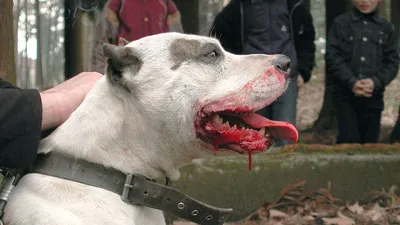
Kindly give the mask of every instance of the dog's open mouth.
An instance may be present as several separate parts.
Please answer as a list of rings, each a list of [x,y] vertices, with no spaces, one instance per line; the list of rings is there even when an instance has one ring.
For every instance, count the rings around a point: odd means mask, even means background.
[[[234,110],[213,112],[207,115],[205,115],[200,119],[199,128],[197,131],[199,138],[213,145],[216,150],[222,148],[238,152],[242,154],[248,152],[250,161],[249,166],[251,169],[251,153],[258,152],[262,152],[272,146],[274,138],[284,139],[293,142],[297,142],[298,137],[298,133],[295,127],[291,124],[287,122],[272,121],[254,112],[254,111],[236,109]]]

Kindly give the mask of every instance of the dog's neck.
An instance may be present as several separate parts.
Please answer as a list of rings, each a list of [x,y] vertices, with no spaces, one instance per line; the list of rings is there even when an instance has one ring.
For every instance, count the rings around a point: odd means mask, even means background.
[[[165,181],[165,176],[175,181],[180,175],[178,169],[185,164],[190,163],[191,157],[175,153],[172,147],[164,143],[171,143],[162,141],[163,135],[157,134],[153,129],[157,124],[151,124],[153,120],[149,118],[149,116],[139,104],[135,104],[135,98],[125,99],[119,97],[118,91],[126,91],[123,89],[118,89],[102,78],[94,87],[80,107],[72,114],[70,118],[47,138],[42,141],[39,152],[46,152],[53,151],[58,152],[83,159],[109,167],[112,167],[125,173],[130,173],[142,175],[148,178],[160,181]],[[115,93],[115,95],[106,95],[109,93]],[[108,109],[113,106],[112,110]],[[128,111],[126,107],[130,107]]]

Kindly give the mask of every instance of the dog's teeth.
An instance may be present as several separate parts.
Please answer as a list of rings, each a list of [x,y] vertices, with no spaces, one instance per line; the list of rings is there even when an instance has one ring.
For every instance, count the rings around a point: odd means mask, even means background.
[[[264,136],[265,134],[265,127],[262,128],[258,131],[260,135]]]
[[[233,128],[237,129],[236,123],[233,127]]]
[[[222,124],[223,122],[222,118],[217,114],[214,119],[214,121],[218,124]]]
[[[242,128],[243,132],[245,129],[243,126]]]
[[[265,137],[270,138],[271,138],[271,136],[268,132],[265,136]]]
[[[230,127],[229,121],[228,120],[225,124],[225,125]]]

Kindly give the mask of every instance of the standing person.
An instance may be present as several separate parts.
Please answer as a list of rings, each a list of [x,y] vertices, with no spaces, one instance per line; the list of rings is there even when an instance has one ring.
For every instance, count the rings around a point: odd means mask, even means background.
[[[394,25],[379,15],[377,8],[381,0],[353,0],[353,7],[352,11],[344,13],[335,19],[329,33],[327,41],[326,59],[327,73],[334,78],[334,103],[337,109],[338,130],[337,143],[374,143],[378,140],[380,129],[381,113],[384,108],[384,102],[383,100],[385,88],[397,75],[399,61],[398,40]]]
[[[398,116],[397,121],[392,131],[390,138],[391,143],[400,143],[400,107],[399,105]]]
[[[314,64],[315,54],[315,30],[312,21],[312,17],[308,8],[303,0],[231,0],[229,4],[217,15],[209,35],[219,39],[222,45],[227,51],[237,54],[255,54],[259,53],[268,54],[284,54],[291,58],[291,81],[286,92],[281,96],[271,105],[259,111],[259,113],[270,119],[290,122],[295,125],[296,121],[296,111],[298,90],[304,83],[309,81]],[[282,146],[289,143],[284,140],[275,140],[275,146]]]
[[[146,36],[167,32],[183,32],[180,13],[176,6],[172,0],[110,0],[108,4],[107,15],[108,18],[111,23],[119,28],[118,32],[118,36],[123,38],[130,42]]]

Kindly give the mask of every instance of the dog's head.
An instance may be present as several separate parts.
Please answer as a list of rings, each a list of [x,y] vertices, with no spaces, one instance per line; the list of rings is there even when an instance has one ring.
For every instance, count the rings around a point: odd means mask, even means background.
[[[167,33],[146,37],[130,43],[124,47],[105,44],[104,50],[108,59],[107,78],[115,89],[115,93],[128,101],[134,102],[132,107],[140,108],[144,118],[144,122],[155,141],[160,141],[163,146],[170,146],[181,154],[186,154],[193,158],[199,157],[209,153],[236,152],[262,152],[271,146],[274,137],[297,141],[298,134],[294,126],[288,123],[268,120],[254,112],[270,104],[285,91],[288,85],[289,64],[290,60],[284,55],[234,55],[227,52],[223,49],[217,39],[192,35],[186,35],[175,33]]]

